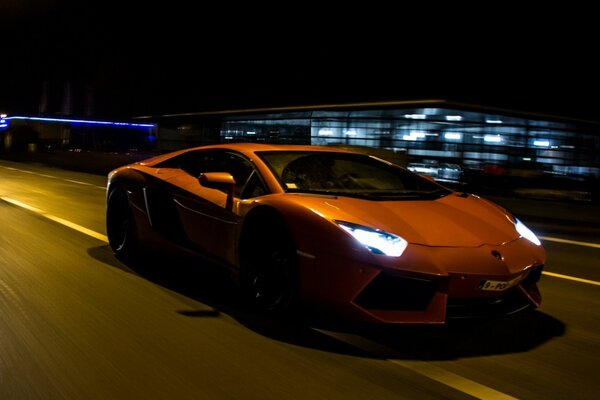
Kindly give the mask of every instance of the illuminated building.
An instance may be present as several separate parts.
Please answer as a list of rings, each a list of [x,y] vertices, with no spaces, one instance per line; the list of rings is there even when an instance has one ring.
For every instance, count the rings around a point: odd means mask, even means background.
[[[536,169],[555,174],[596,178],[600,177],[600,124],[587,121],[456,103],[440,100],[349,104],[342,104],[205,112],[154,117],[144,117],[159,124],[159,145],[164,151],[210,143],[237,141],[324,145],[350,145],[385,149],[404,155],[409,162],[430,161],[457,163],[468,169],[491,167],[512,167],[526,165],[531,169]]]

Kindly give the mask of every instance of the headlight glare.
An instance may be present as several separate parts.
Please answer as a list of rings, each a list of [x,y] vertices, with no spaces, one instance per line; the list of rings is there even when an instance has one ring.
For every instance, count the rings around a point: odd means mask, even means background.
[[[540,246],[541,244],[540,240],[538,239],[536,235],[519,220],[515,217],[515,227],[517,231],[520,235],[536,245]]]
[[[399,236],[382,231],[351,223],[335,221],[339,226],[354,237],[358,241],[372,252],[376,254],[382,254],[388,256],[400,257],[406,249],[408,242]]]

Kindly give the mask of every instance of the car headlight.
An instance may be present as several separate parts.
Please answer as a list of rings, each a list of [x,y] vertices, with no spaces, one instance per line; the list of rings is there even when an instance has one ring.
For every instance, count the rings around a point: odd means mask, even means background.
[[[347,222],[335,221],[340,227],[350,234],[363,245],[367,247],[372,252],[376,254],[382,254],[388,256],[400,257],[406,249],[408,242],[399,236],[379,230],[370,228]]]
[[[515,227],[518,233],[523,237],[536,245],[541,245],[540,241],[534,233],[528,228],[519,220],[515,217]]]

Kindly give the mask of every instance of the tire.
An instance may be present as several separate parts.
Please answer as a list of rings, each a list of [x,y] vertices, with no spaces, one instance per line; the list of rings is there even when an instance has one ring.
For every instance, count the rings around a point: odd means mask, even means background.
[[[261,311],[277,315],[289,314],[297,308],[299,300],[299,284],[297,258],[295,247],[290,237],[280,224],[266,224],[260,229],[249,233],[242,255],[241,276],[242,288],[246,297],[254,307]]]
[[[114,253],[120,257],[131,257],[135,255],[137,251],[137,246],[135,238],[135,234],[134,223],[127,195],[124,189],[117,187],[108,194],[106,217],[106,227],[109,244]]]

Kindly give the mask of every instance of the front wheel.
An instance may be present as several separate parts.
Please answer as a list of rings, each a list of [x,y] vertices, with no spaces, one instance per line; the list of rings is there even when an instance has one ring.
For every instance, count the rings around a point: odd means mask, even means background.
[[[109,244],[112,249],[117,256],[127,257],[134,255],[136,248],[134,233],[134,224],[127,195],[124,189],[117,187],[109,193],[107,202],[106,221],[106,227]]]
[[[268,230],[266,234],[264,230],[259,234],[252,234],[249,243],[245,244],[242,260],[242,269],[241,274],[243,289],[248,299],[260,310],[275,314],[281,314],[288,313],[298,305],[298,271],[296,251],[291,239],[280,229]]]

